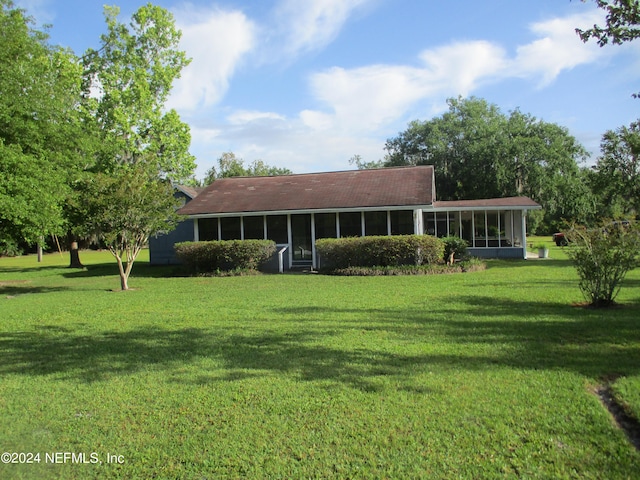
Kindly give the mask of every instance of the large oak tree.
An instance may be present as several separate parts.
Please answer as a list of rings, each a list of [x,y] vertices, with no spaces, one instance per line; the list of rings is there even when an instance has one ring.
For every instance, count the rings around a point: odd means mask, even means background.
[[[14,248],[20,242],[33,244],[46,235],[63,233],[65,226],[64,206],[70,191],[69,187],[85,161],[83,143],[87,138],[79,106],[81,90],[81,68],[72,52],[49,45],[46,32],[35,29],[32,21],[23,10],[16,8],[9,0],[0,0],[0,30],[3,45],[0,49],[0,251]]]
[[[406,130],[386,142],[386,166],[430,164],[434,166],[437,186],[437,195],[440,200],[454,200],[492,198],[525,195],[537,201],[545,208],[540,230],[549,231],[557,229],[565,219],[583,222],[591,213],[593,203],[584,179],[585,172],[578,165],[586,158],[587,152],[564,127],[539,120],[516,109],[505,116],[497,106],[473,97],[468,99],[454,98],[448,100],[449,109],[441,116],[425,121],[412,121]]]

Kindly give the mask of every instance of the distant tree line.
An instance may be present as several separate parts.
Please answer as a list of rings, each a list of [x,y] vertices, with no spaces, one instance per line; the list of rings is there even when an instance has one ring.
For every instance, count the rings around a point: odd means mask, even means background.
[[[466,98],[448,98],[448,112],[429,120],[410,122],[406,130],[387,140],[385,147],[387,153],[383,160],[365,163],[358,154],[349,161],[360,169],[414,165],[434,165],[436,180],[436,195],[439,200],[463,200],[517,196],[527,196],[544,206],[541,212],[531,212],[530,225],[532,232],[543,234],[551,233],[560,229],[569,222],[593,225],[603,218],[635,218],[640,210],[640,127],[635,123],[604,134],[601,145],[601,153],[592,167],[587,165],[588,152],[564,127],[543,121],[517,110],[505,114],[496,106],[476,97]]]
[[[230,177],[253,176],[268,176],[287,175],[293,173],[287,168],[282,168],[268,165],[263,160],[256,160],[245,167],[244,160],[238,157],[232,152],[224,152],[217,160],[217,165],[212,166],[205,174],[205,177],[201,183],[204,186],[208,185],[217,179]]]

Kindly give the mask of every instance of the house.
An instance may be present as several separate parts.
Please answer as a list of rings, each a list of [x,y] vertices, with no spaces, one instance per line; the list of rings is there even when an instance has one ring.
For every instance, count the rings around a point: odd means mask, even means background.
[[[190,224],[190,236],[180,234],[181,241],[190,240],[272,239],[284,253],[287,267],[319,265],[315,245],[316,239],[372,235],[426,234],[442,237],[454,235],[468,240],[471,255],[487,258],[526,258],[526,217],[528,211],[542,208],[528,197],[514,197],[494,199],[461,201],[437,201],[433,166],[403,167],[265,177],[235,177],[216,180],[178,211],[189,218],[180,228]],[[151,258],[169,258],[169,253],[151,254]],[[167,249],[172,242],[167,240],[162,247]]]

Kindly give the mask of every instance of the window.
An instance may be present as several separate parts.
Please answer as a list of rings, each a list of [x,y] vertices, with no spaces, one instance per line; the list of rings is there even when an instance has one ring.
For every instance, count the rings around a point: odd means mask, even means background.
[[[387,220],[387,212],[383,211],[375,211],[373,212],[365,212],[365,235],[369,236],[374,235],[388,235]]]
[[[501,242],[504,237],[504,231],[501,231],[501,226],[499,218],[498,212],[486,212],[487,226],[487,242],[489,247],[497,247],[501,246]]]
[[[390,211],[391,221],[391,235],[401,235],[414,234],[413,211],[409,210],[404,210],[400,211]]]
[[[218,218],[203,218],[198,220],[198,232],[200,241],[207,241],[218,240]]]
[[[449,236],[461,237],[460,228],[460,212],[449,212]]]
[[[423,212],[423,219],[425,228],[423,233],[441,238],[451,235],[457,235],[458,233],[454,224],[453,223],[453,217],[449,218],[447,212]],[[452,224],[449,226],[449,221]]]
[[[243,218],[244,235],[244,239],[264,239],[264,216],[250,216]]]
[[[224,217],[220,219],[221,233],[221,240],[237,240],[241,239],[241,221],[240,217]]]
[[[320,213],[314,215],[315,221],[315,235],[316,239],[327,238],[337,238],[336,227],[336,214],[332,213]]]
[[[435,236],[436,232],[436,225],[435,221],[434,212],[423,212],[424,233],[428,235]]]
[[[273,241],[277,244],[287,244],[288,242],[287,215],[272,215],[266,217],[267,221],[267,238]]]
[[[470,246],[474,245],[473,244],[472,213],[467,211],[462,211],[464,212],[460,212],[461,224],[462,234],[462,238],[467,241]]]
[[[486,219],[485,212],[476,212],[474,215],[474,241],[475,239],[474,247],[487,247]]]
[[[344,212],[339,214],[340,226],[340,237],[357,237],[362,236],[361,212]]]
[[[436,215],[436,231],[437,237],[441,238],[445,237],[449,235],[448,229],[447,212],[437,212]]]
[[[504,237],[502,240],[503,246],[515,246],[514,229],[514,220],[512,211],[502,211],[499,213],[500,217],[501,232],[504,232]]]

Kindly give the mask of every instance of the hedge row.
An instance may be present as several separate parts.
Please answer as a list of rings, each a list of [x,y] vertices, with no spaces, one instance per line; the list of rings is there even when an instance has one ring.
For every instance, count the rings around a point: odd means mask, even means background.
[[[378,266],[382,267],[406,265],[420,265],[441,263],[444,256],[444,243],[436,237],[425,235],[402,235],[398,236],[371,236],[335,239],[321,239],[316,242],[316,249],[320,257],[320,265],[322,269],[331,269],[335,270],[353,267],[371,267]]]
[[[195,273],[207,273],[220,271],[243,270],[256,270],[274,254],[276,249],[275,242],[268,240],[231,240],[227,241],[185,242],[176,244],[175,249],[177,257],[187,269]]]

